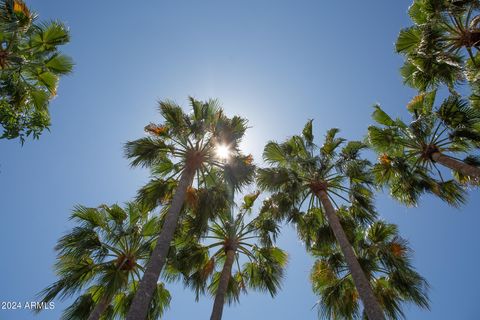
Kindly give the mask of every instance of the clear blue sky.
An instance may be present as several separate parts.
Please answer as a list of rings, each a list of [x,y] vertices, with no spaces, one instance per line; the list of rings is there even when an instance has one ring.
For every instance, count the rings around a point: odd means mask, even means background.
[[[157,99],[171,98],[186,106],[188,94],[200,99],[219,98],[229,115],[239,114],[249,119],[252,127],[247,133],[245,152],[252,153],[259,162],[263,145],[270,139],[281,140],[300,131],[307,119],[314,117],[318,136],[331,127],[340,127],[347,138],[358,139],[365,134],[373,104],[379,101],[392,115],[405,115],[405,104],[415,92],[403,86],[398,71],[403,59],[394,53],[393,43],[400,28],[409,24],[406,11],[411,1],[282,1],[278,0],[204,1],[91,1],[30,0],[29,4],[44,18],[57,18],[66,22],[71,29],[72,41],[64,50],[76,61],[75,73],[61,81],[58,98],[51,104],[52,122],[51,133],[45,133],[38,142],[28,141],[23,148],[17,141],[0,141],[0,195],[1,301],[33,301],[36,293],[55,280],[52,270],[55,241],[71,227],[68,217],[75,204],[93,206],[130,200],[148,177],[147,170],[131,169],[122,155],[123,142],[143,136],[143,126],[151,121],[161,121],[155,109]],[[383,218],[399,224],[402,235],[409,240],[416,252],[414,264],[431,284],[431,311],[427,312],[411,307],[406,309],[407,319],[478,319],[478,307],[480,280],[477,274],[480,258],[478,191],[471,191],[469,204],[459,210],[448,207],[430,197],[423,198],[421,208],[406,209],[384,195],[379,196],[378,207]],[[311,292],[308,276],[312,262],[291,230],[286,228],[278,244],[290,253],[290,262],[283,289],[275,300],[266,295],[256,294],[241,297],[241,305],[225,308],[224,319],[316,319],[315,297]],[[213,300],[206,297],[195,304],[193,294],[179,285],[169,285],[174,299],[165,320],[208,319]],[[57,301],[57,308],[34,317],[30,312],[0,310],[0,320],[57,319],[64,305]]]

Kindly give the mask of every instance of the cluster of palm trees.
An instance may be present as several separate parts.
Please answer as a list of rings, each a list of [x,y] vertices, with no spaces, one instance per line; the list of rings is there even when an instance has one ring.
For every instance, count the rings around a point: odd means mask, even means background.
[[[251,156],[242,154],[238,146],[246,130],[246,120],[237,116],[228,119],[216,100],[204,102],[190,98],[191,112],[186,113],[172,101],[162,101],[158,107],[164,120],[162,124],[151,123],[144,128],[149,136],[126,143],[125,153],[133,165],[151,168],[152,179],[139,190],[136,201],[128,204],[124,210],[117,206],[93,208],[77,207],[72,217],[81,225],[59,240],[57,270],[59,280],[41,293],[44,301],[67,297],[79,292],[83,292],[64,313],[64,319],[156,319],[169,303],[170,297],[163,284],[178,280],[195,291],[197,299],[208,291],[214,298],[211,319],[221,320],[224,304],[238,301],[241,293],[250,289],[268,292],[273,296],[279,291],[287,262],[287,253],[274,245],[284,222],[292,222],[309,252],[318,259],[312,269],[311,279],[314,291],[319,295],[319,308],[327,318],[357,317],[362,313],[370,319],[397,318],[402,315],[402,305],[409,302],[428,309],[427,283],[413,268],[410,261],[411,251],[406,241],[399,236],[395,226],[379,220],[373,202],[374,173],[372,163],[360,155],[367,145],[359,141],[346,141],[338,136],[338,129],[329,129],[321,147],[314,142],[312,121],[308,121],[301,135],[293,136],[282,143],[270,142],[265,146],[264,159],[269,167],[255,168]],[[236,195],[254,182],[263,191],[270,193],[261,205],[255,205],[261,191],[244,195],[240,205]]]
[[[480,45],[480,1],[438,0],[415,0],[409,11],[414,25],[400,32],[396,47],[398,52],[405,55],[405,63],[401,70],[407,84],[418,90],[418,95],[407,104],[411,122],[391,118],[380,106],[375,106],[372,125],[363,141],[348,141],[340,137],[338,128],[328,130],[322,142],[315,139],[312,120],[308,121],[300,134],[294,135],[281,142],[267,142],[263,154],[265,166],[255,167],[252,156],[243,154],[239,147],[247,128],[247,120],[238,116],[227,117],[217,100],[200,101],[190,97],[191,110],[187,113],[173,101],[160,101],[159,110],[164,122],[145,126],[147,136],[125,144],[125,155],[134,167],[145,167],[151,171],[151,180],[139,190],[134,202],[127,203],[125,207],[101,205],[97,208],[76,207],[71,217],[78,226],[58,241],[56,270],[59,279],[40,294],[45,302],[79,295],[64,312],[63,319],[121,319],[135,320],[158,319],[169,304],[171,297],[165,285],[179,280],[195,292],[197,299],[208,292],[213,298],[211,320],[221,319],[225,303],[235,302],[249,289],[267,292],[273,296],[280,290],[288,259],[287,253],[275,245],[284,224],[292,224],[308,252],[316,259],[311,271],[312,290],[318,295],[319,315],[329,319],[398,319],[404,317],[404,304],[414,304],[421,308],[429,308],[428,283],[411,264],[412,250],[395,225],[380,220],[374,202],[375,191],[382,188],[388,189],[392,197],[407,205],[418,205],[421,194],[430,193],[453,206],[461,206],[466,200],[466,188],[479,185],[480,160],[475,153],[480,145],[480,98],[478,49]],[[368,148],[379,154],[375,164],[365,157]],[[246,195],[245,190],[254,186],[260,190]]]

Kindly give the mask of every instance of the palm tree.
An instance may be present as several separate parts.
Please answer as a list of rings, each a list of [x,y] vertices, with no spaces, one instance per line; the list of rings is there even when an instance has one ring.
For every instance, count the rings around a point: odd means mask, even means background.
[[[225,166],[222,157],[231,157],[235,163],[243,163],[248,157],[241,155],[238,149],[238,145],[246,130],[246,120],[240,117],[227,118],[215,100],[203,102],[190,98],[192,113],[186,114],[176,103],[169,101],[160,102],[160,112],[166,122],[162,125],[150,124],[144,128],[150,136],[127,143],[125,147],[126,156],[132,159],[132,166],[142,166],[151,168],[157,178],[151,181],[146,188],[150,190],[150,194],[158,191],[157,203],[165,202],[169,204],[159,237],[127,316],[129,320],[145,320],[147,309],[161,271],[164,265],[178,222],[180,214],[188,191],[195,178],[200,184],[215,178],[215,171],[222,170]],[[165,198],[165,187],[174,185],[171,198]]]
[[[388,318],[393,319],[405,318],[402,308],[403,304],[412,303],[428,310],[428,282],[416,272],[411,264],[412,250],[408,247],[408,242],[399,236],[397,226],[380,221],[376,221],[367,228],[357,225],[349,230],[348,235],[357,253],[359,262],[368,278],[376,296]],[[323,228],[326,234],[321,236],[316,244],[312,246],[310,251],[317,259],[311,271],[311,279],[314,292],[320,296],[318,303],[319,313],[325,319],[361,319],[362,317],[359,305],[359,295],[346,262],[337,245],[330,245],[330,241],[321,241],[331,237],[327,224]],[[347,207],[338,211],[342,219],[342,225],[352,223]],[[364,311],[363,318],[368,318]]]
[[[422,91],[436,87],[443,82],[452,92],[456,84],[465,79],[469,81],[471,85],[478,86],[478,75],[479,67],[477,55],[480,45],[480,4],[479,0],[455,1],[415,0],[409,9],[409,13],[414,25],[401,30],[396,45],[397,52],[405,55],[406,60],[401,72],[407,84]],[[470,59],[463,59],[464,52]]]
[[[3,128],[3,133],[0,138],[13,139],[19,137],[23,145],[25,137],[32,136],[37,139],[44,129],[48,129],[50,122],[48,107],[49,101],[55,96],[60,76],[67,74],[72,71],[73,63],[69,57],[60,53],[58,47],[69,43],[69,31],[61,22],[38,23],[36,14],[30,11],[22,0],[2,0],[0,4],[0,123]]]
[[[369,162],[360,158],[359,153],[365,146],[359,142],[350,142],[342,150],[338,149],[346,140],[336,137],[339,129],[330,129],[327,133],[323,146],[319,147],[313,143],[312,121],[308,121],[301,136],[294,136],[283,143],[270,142],[266,146],[263,153],[265,161],[274,166],[258,170],[258,183],[260,187],[274,193],[264,206],[262,210],[263,214],[269,214],[280,219],[285,218],[294,221],[301,213],[303,203],[308,204],[307,213],[316,211],[325,216],[342,251],[370,320],[384,319],[384,315],[367,278],[361,266],[341,224],[334,205],[338,207],[334,198],[342,200],[358,208],[358,219],[369,220],[374,218],[371,201],[372,195],[370,188],[372,180],[368,171]]]
[[[287,254],[282,250],[272,245],[278,231],[278,226],[273,220],[262,217],[258,217],[246,222],[246,216],[250,215],[255,201],[259,195],[259,191],[245,196],[242,206],[238,210],[237,215],[233,214],[229,202],[221,211],[208,227],[207,233],[201,236],[192,232],[191,223],[185,223],[182,228],[182,235],[176,239],[176,253],[171,259],[168,271],[173,278],[177,278],[179,271],[183,276],[185,284],[195,290],[197,299],[208,290],[214,298],[214,303],[210,320],[221,320],[225,302],[238,302],[241,291],[246,293],[248,288],[261,291],[268,291],[273,298],[280,288],[287,260]]]
[[[57,297],[61,299],[67,298],[84,291],[64,313],[62,319],[116,319],[124,314],[133,294],[137,289],[137,284],[156,239],[158,226],[158,218],[150,216],[150,212],[144,207],[135,203],[127,203],[124,209],[117,205],[108,206],[104,205],[98,208],[89,208],[82,206],[77,206],[72,213],[71,219],[78,225],[73,228],[71,232],[62,237],[55,248],[57,252],[57,260],[55,267],[59,279],[40,293],[43,301],[48,302]],[[154,300],[148,309],[149,319],[157,319],[169,304],[170,295],[160,282],[156,287]]]
[[[434,109],[434,104],[436,92],[432,91],[417,96],[408,104],[408,109],[412,115],[412,121],[409,126],[399,119],[394,120],[379,107],[375,105],[375,110],[372,116],[379,126],[369,126],[368,131],[368,140],[373,149],[379,153],[379,162],[374,169],[378,182],[383,185],[388,183],[392,189],[392,195],[411,203],[415,204],[418,194],[424,191],[432,192],[451,204],[458,205],[464,202],[464,190],[457,182],[450,180],[444,181],[441,170],[436,166],[439,164],[452,170],[458,181],[465,183],[477,184],[480,176],[480,160],[472,153],[480,144],[480,112],[472,107],[464,100],[455,95],[451,96],[444,100],[438,108]],[[410,194],[409,190],[422,189],[418,192],[411,191],[411,197],[404,196]],[[456,157],[465,156],[464,161]],[[406,182],[406,184],[399,183],[399,180]],[[440,182],[435,182],[436,177]]]

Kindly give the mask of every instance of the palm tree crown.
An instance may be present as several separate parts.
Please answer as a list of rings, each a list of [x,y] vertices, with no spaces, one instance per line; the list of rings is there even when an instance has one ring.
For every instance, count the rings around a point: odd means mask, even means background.
[[[19,137],[22,144],[27,136],[39,137],[43,130],[48,128],[50,124],[50,118],[48,110],[49,101],[55,96],[60,76],[67,74],[72,71],[73,63],[69,57],[60,53],[58,47],[69,42],[69,31],[61,22],[36,23],[37,16],[29,10],[22,0],[2,0],[0,4],[0,123],[3,128],[3,133],[0,138],[12,139]]]
[[[145,127],[148,137],[129,142],[125,146],[125,155],[132,160],[131,165],[148,167],[153,169],[155,174],[165,180],[178,178],[184,170],[193,170],[201,181],[205,181],[213,168],[223,169],[224,165],[217,152],[219,148],[228,148],[229,156],[235,159],[240,155],[238,146],[247,128],[245,119],[235,116],[230,119],[225,116],[217,101],[213,100],[203,102],[190,98],[192,112],[188,114],[184,113],[180,106],[171,101],[161,101],[159,110],[165,121],[163,124],[155,124],[151,123]]]
[[[150,136],[127,143],[125,147],[126,156],[132,160],[132,166],[145,166],[152,170],[154,177],[141,191],[141,195],[148,195],[148,199],[144,197],[152,205],[166,205],[166,212],[158,240],[126,319],[144,320],[146,316],[146,309],[152,296],[156,283],[165,263],[185,201],[189,195],[189,190],[193,191],[192,184],[196,181],[198,187],[214,183],[220,174],[232,181],[237,181],[238,185],[232,184],[232,188],[240,188],[242,183],[250,181],[253,171],[251,164],[251,157],[242,155],[239,150],[238,146],[246,130],[246,120],[237,116],[230,118],[225,116],[217,101],[213,100],[203,102],[190,98],[192,112],[188,114],[184,113],[180,106],[170,101],[160,102],[160,112],[165,121],[162,125],[150,124],[144,128]]]
[[[173,258],[169,269],[170,273],[181,272],[186,285],[195,290],[197,299],[207,291],[216,298],[211,319],[221,319],[224,301],[230,303],[239,301],[240,292],[246,293],[248,288],[269,292],[273,297],[280,287],[287,261],[287,254],[282,250],[272,245],[278,231],[278,226],[273,220],[262,217],[257,217],[246,222],[246,218],[250,213],[259,192],[245,196],[243,203],[236,215],[231,212],[229,202],[210,224],[206,234],[198,237],[196,233],[192,233],[191,227],[186,223],[181,236],[176,240],[176,254]]]
[[[368,130],[368,140],[373,149],[379,153],[379,163],[375,165],[374,171],[378,183],[382,185],[390,184],[392,196],[407,204],[416,204],[420,194],[424,192],[431,192],[453,205],[458,205],[464,202],[465,192],[458,182],[451,180],[444,180],[437,164],[441,164],[453,170],[455,176],[459,182],[477,184],[480,171],[477,167],[480,163],[477,157],[473,152],[478,146],[480,141],[480,113],[460,97],[453,95],[444,100],[438,108],[434,109],[436,92],[432,91],[417,96],[408,104],[408,109],[412,115],[412,122],[408,125],[399,119],[394,120],[383,111],[379,106],[375,106],[375,110],[372,116],[379,126],[370,126]],[[463,155],[466,159],[462,160],[455,158]]]
[[[63,314],[62,319],[116,319],[124,317],[138,285],[137,284],[149,256],[158,231],[158,218],[150,216],[149,212],[143,207],[134,203],[127,203],[125,210],[115,204],[109,207],[104,205],[98,208],[89,208],[82,206],[77,206],[72,214],[72,220],[77,224],[72,231],[61,238],[55,248],[58,253],[55,268],[60,279],[42,291],[41,295],[44,301],[50,301],[57,297],[61,299],[67,298],[83,292]],[[148,310],[148,319],[158,319],[170,302],[170,293],[158,282],[154,298]]]
[[[480,4],[479,0],[455,1],[433,0],[414,0],[409,10],[409,14],[414,24],[413,26],[401,30],[396,45],[397,52],[405,54],[406,60],[401,72],[407,84],[422,91],[435,88],[440,84],[445,84],[452,92],[461,81],[467,79],[473,88],[478,87],[478,75],[480,65],[477,56],[480,43]],[[470,59],[465,59],[463,54],[467,55]]]
[[[50,301],[57,297],[63,299],[84,291],[64,313],[62,319],[116,319],[125,315],[137,286],[138,281],[152,249],[152,245],[158,231],[158,219],[150,216],[148,211],[143,207],[134,203],[127,203],[124,210],[116,204],[110,207],[103,205],[98,208],[89,208],[82,206],[77,206],[73,212],[71,218],[77,225],[72,231],[61,238],[55,248],[58,253],[55,268],[60,279],[42,291],[41,295],[44,301]],[[161,316],[165,308],[169,305],[170,295],[160,282],[155,293],[155,298],[149,309],[149,319],[156,319]]]
[[[348,203],[355,209],[352,213],[357,221],[361,224],[373,221],[376,215],[373,207],[371,185],[373,181],[369,170],[370,162],[360,157],[360,152],[366,146],[362,143],[353,141],[346,144],[344,139],[337,137],[338,129],[331,129],[327,132],[323,146],[319,147],[313,143],[312,121],[308,121],[301,136],[294,136],[283,143],[269,142],[264,149],[264,160],[273,167],[258,170],[258,183],[260,187],[273,193],[270,199],[266,201],[262,209],[262,214],[267,215],[279,220],[288,219],[295,222],[301,221],[305,218],[316,220],[320,214],[325,216],[334,235],[340,246],[351,271],[363,303],[370,319],[384,319],[383,312],[361,267],[350,243],[340,222],[337,211],[340,207],[337,201]],[[307,240],[318,231],[313,229],[316,224],[311,224],[311,232],[307,232]],[[306,214],[302,211],[304,202],[306,206]],[[307,229],[309,225],[303,224]],[[302,231],[301,235],[306,233]]]
[[[359,226],[349,229],[348,235],[357,253],[360,265],[367,275],[376,296],[389,319],[401,319],[405,317],[401,306],[406,303],[413,303],[423,308],[428,308],[427,281],[417,273],[411,265],[411,259],[412,251],[408,245],[408,242],[400,237],[396,226],[381,221],[377,221],[366,228]],[[320,296],[318,303],[320,317],[328,319],[357,319],[366,318],[366,314],[361,312],[358,292],[355,286],[348,267],[338,246],[329,244],[329,242],[322,242],[321,246],[315,246],[310,251],[317,259],[311,271],[311,279],[314,292]],[[348,214],[343,214],[342,226],[350,219]],[[324,229],[328,234],[327,225]],[[324,235],[323,240],[330,235]]]
[[[346,140],[337,136],[339,129],[330,129],[326,134],[324,143],[320,148],[313,143],[312,121],[309,121],[305,127],[302,136],[294,136],[283,143],[270,142],[265,147],[263,156],[266,162],[272,165],[272,167],[259,169],[257,179],[260,187],[273,193],[266,202],[263,210],[275,215],[280,220],[287,219],[295,222],[300,215],[318,210],[323,214],[323,207],[317,196],[318,191],[326,191],[329,199],[339,208],[339,201],[352,204],[357,210],[353,213],[361,224],[372,222],[376,216],[373,209],[373,195],[371,189],[373,180],[369,171],[370,164],[367,160],[360,158],[360,153],[367,145],[357,141],[352,141],[345,144]],[[307,204],[307,210],[303,212],[303,204]]]

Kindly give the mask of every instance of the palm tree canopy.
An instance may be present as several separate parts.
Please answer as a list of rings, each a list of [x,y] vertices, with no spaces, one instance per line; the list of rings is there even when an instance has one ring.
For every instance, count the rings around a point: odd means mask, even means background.
[[[22,0],[2,0],[0,6],[0,123],[4,129],[0,138],[14,139],[19,137],[23,144],[26,137],[31,136],[38,138],[44,129],[50,127],[49,102],[56,94],[60,76],[70,73],[73,67],[73,63],[71,59],[59,51],[59,47],[68,43],[70,38],[68,29],[59,21],[45,22],[37,22],[37,15],[31,11]]]
[[[99,302],[103,299],[109,300],[109,307],[104,315],[105,319],[117,319],[125,313],[136,289],[136,284],[140,278],[158,232],[159,224],[157,217],[152,217],[147,208],[136,203],[127,203],[124,209],[117,205],[108,206],[104,205],[97,208],[78,206],[74,209],[71,218],[76,225],[71,231],[60,239],[55,249],[57,253],[57,260],[55,267],[59,280],[45,289],[39,294],[43,301],[51,301],[55,298],[63,299],[71,297],[83,292],[63,314],[63,319],[85,319]],[[149,312],[151,319],[157,319],[169,304],[170,296],[167,290],[159,282],[154,301]]]
[[[370,162],[360,157],[361,152],[367,146],[359,141],[347,141],[337,136],[339,129],[330,129],[326,134],[324,143],[319,147],[314,142],[312,121],[308,121],[301,135],[294,136],[282,143],[270,142],[266,145],[263,155],[266,162],[272,166],[258,170],[258,184],[262,189],[272,192],[270,198],[265,201],[262,210],[264,214],[268,214],[278,220],[286,219],[293,222],[298,222],[301,216],[315,216],[323,213],[323,208],[316,195],[317,189],[325,189],[333,203],[339,208],[341,203],[349,203],[357,209],[351,212],[361,224],[372,222],[376,216],[373,203],[373,194],[371,188],[374,179],[370,173]]]
[[[166,271],[167,276],[172,280],[183,279],[184,283],[195,291],[197,299],[208,291],[214,297],[217,292],[221,271],[225,262],[227,251],[231,250],[235,252],[233,267],[226,294],[226,299],[228,303],[238,302],[241,292],[246,293],[249,288],[254,290],[265,291],[274,296],[280,288],[287,261],[287,253],[273,245],[280,229],[275,222],[264,217],[257,216],[246,223],[246,218],[250,215],[259,192],[244,196],[243,203],[238,209],[237,215],[233,214],[229,207],[229,202],[209,225],[207,233],[199,236],[191,231],[191,224],[183,224],[181,233],[175,241],[175,253],[170,255],[169,265]],[[189,215],[195,215],[192,210]]]
[[[190,168],[196,172],[196,179],[199,186],[217,181],[218,175],[226,175],[236,189],[252,181],[254,168],[251,164],[252,160],[250,155],[243,155],[238,148],[247,128],[247,121],[239,116],[229,118],[224,115],[223,110],[215,99],[203,102],[190,98],[191,112],[187,114],[176,103],[167,100],[159,103],[159,111],[164,120],[163,124],[149,124],[144,128],[149,136],[125,143],[125,156],[131,160],[131,166],[141,166],[150,168],[154,177],[145,188],[151,191],[157,190],[159,194],[155,195],[151,193],[152,199],[158,199],[156,206],[162,204],[162,193],[171,194],[179,177],[185,170]],[[226,148],[229,154],[227,159],[221,159],[217,152],[219,147]]]
[[[132,166],[142,166],[150,168],[154,176],[147,186],[142,189],[139,195],[141,201],[152,208],[165,203],[164,219],[159,237],[139,287],[127,316],[128,319],[143,319],[157,280],[165,264],[179,221],[184,213],[186,200],[196,197],[196,190],[206,186],[215,185],[219,174],[229,183],[228,195],[233,195],[235,189],[239,189],[253,178],[254,167],[251,163],[251,157],[240,153],[239,144],[247,128],[245,119],[237,116],[227,118],[216,100],[203,102],[190,98],[191,112],[187,114],[173,101],[160,101],[159,110],[164,120],[162,124],[150,124],[145,127],[148,137],[129,142],[125,146],[125,154],[131,161]],[[211,218],[206,214],[199,219],[205,223]]]
[[[373,169],[377,182],[381,185],[389,185],[393,197],[407,204],[416,204],[420,195],[425,192],[431,192],[455,207],[465,202],[465,191],[459,183],[479,183],[473,178],[461,175],[458,171],[453,173],[457,180],[444,180],[441,172],[432,158],[433,153],[441,153],[453,158],[464,156],[464,161],[477,167],[480,163],[474,152],[480,143],[480,112],[474,108],[466,101],[455,95],[448,97],[435,109],[436,90],[418,95],[406,106],[413,117],[411,123],[407,124],[400,119],[393,119],[377,105],[372,117],[378,125],[368,127],[368,141],[370,145],[379,155],[379,160]]]
[[[402,309],[404,304],[412,303],[422,308],[428,309],[428,282],[416,272],[411,264],[411,256],[413,252],[409,246],[407,241],[399,236],[397,226],[381,221],[377,221],[366,228],[359,226],[355,228],[348,229],[348,234],[358,256],[359,262],[367,275],[377,298],[389,319],[405,319]],[[361,313],[359,295],[340,249],[332,242],[330,246],[323,245],[319,248],[312,248],[311,252],[317,259],[311,271],[312,290],[321,297],[317,303],[319,309],[319,315],[326,319],[365,319],[366,315]]]
[[[355,224],[366,226],[377,217],[373,202],[373,178],[370,169],[371,165],[369,161],[361,157],[361,151],[366,148],[365,144],[358,141],[347,142],[343,139],[337,137],[338,129],[330,129],[326,134],[323,145],[317,146],[314,142],[312,120],[305,125],[301,136],[295,136],[280,144],[273,142],[268,143],[264,151],[265,161],[274,167],[259,169],[258,182],[261,188],[273,192],[271,198],[267,200],[262,208],[262,214],[277,220],[287,219],[295,223],[301,239],[305,242],[307,249],[318,246],[322,246],[334,239],[340,248],[369,318],[374,319],[385,319],[384,311],[375,294],[346,233],[346,228],[351,227],[351,224],[342,224],[341,216],[346,215]],[[322,225],[326,220],[328,224],[328,238],[319,235],[326,230]],[[353,210],[344,210],[346,204]]]
[[[478,51],[480,43],[480,2],[476,0],[459,1],[433,0],[414,0],[409,10],[409,14],[413,25],[400,31],[396,45],[396,51],[406,56],[405,63],[401,70],[405,83],[422,91],[435,88],[442,84],[446,85],[452,92],[462,80],[468,80],[473,89],[478,88],[478,74],[479,70]]]
[[[160,112],[165,120],[164,124],[150,124],[145,129],[150,136],[127,143],[125,147],[126,156],[132,159],[132,166],[149,166],[152,175],[151,180],[138,191],[137,200],[144,205],[150,208],[161,207],[160,223],[162,225],[178,185],[178,178],[186,169],[191,155],[197,152],[202,154],[200,161],[197,165],[197,173],[192,185],[188,187],[182,211],[180,218],[189,220],[189,226],[199,234],[206,232],[209,220],[213,219],[226,206],[229,199],[224,185],[226,181],[237,190],[253,181],[255,169],[251,155],[243,155],[238,148],[246,129],[246,120],[236,116],[230,119],[225,116],[217,101],[200,102],[190,97],[192,112],[185,114],[179,106],[170,101],[160,102]],[[229,155],[228,159],[220,159],[217,154],[218,146],[228,146]],[[185,215],[189,211],[194,214]],[[179,130],[182,125],[183,129]]]

